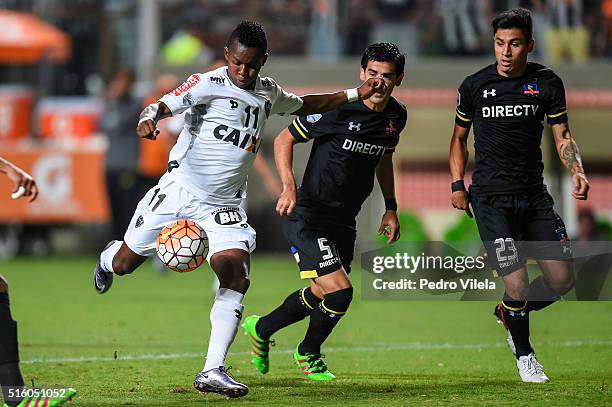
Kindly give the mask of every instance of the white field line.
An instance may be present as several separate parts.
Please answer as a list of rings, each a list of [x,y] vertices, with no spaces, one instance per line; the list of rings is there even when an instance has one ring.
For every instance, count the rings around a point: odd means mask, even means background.
[[[481,349],[500,348],[508,346],[504,343],[428,343],[415,342],[411,343],[377,343],[373,346],[355,347],[326,347],[325,351],[329,353],[348,352],[360,352],[364,353],[371,352],[409,350],[438,350]],[[119,361],[162,360],[188,358],[203,358],[205,353],[195,353],[190,353],[150,354],[128,355],[120,355],[116,358],[112,357],[96,356],[84,356],[68,358],[38,358],[20,361],[21,364],[52,363],[69,363]],[[559,341],[534,343],[535,346],[557,347],[612,346],[612,340],[589,340],[587,341],[575,340],[573,341]],[[272,353],[292,354],[295,349],[273,349]],[[230,355],[250,355],[250,351],[241,351],[239,352],[231,352]]]

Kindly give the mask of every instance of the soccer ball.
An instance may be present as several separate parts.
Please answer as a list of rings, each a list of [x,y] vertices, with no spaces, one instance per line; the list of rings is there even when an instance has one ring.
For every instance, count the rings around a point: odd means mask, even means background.
[[[157,238],[157,255],[166,266],[172,270],[178,272],[191,272],[203,263],[208,253],[209,247],[208,238],[204,230],[191,220],[179,220],[163,228]]]

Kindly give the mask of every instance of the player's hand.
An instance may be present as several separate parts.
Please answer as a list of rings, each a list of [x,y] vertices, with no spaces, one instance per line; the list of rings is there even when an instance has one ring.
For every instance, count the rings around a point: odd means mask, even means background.
[[[152,119],[141,120],[136,129],[136,132],[139,137],[152,140],[155,140],[160,131],[156,126],[156,125]]]
[[[577,172],[572,175],[572,180],[573,186],[572,195],[575,199],[580,200],[586,200],[588,197],[588,192],[590,188],[589,183],[585,175],[581,172]]]
[[[276,207],[276,211],[280,216],[289,215],[292,213],[296,205],[297,195],[295,187],[291,188],[284,188],[279,197],[277,203]]]
[[[386,85],[383,79],[377,78],[370,78],[364,82],[357,90],[360,100],[364,100],[370,98],[374,93],[379,92],[386,92]]]
[[[451,199],[453,207],[460,210],[464,210],[471,219],[473,216],[472,212],[470,208],[470,203],[469,196],[467,191],[456,191],[452,193]]]
[[[378,235],[384,234],[388,239],[387,244],[390,244],[396,241],[400,238],[400,226],[396,211],[391,210],[387,210],[382,217],[381,224],[378,231]]]
[[[16,199],[23,196],[30,197],[29,202],[34,201],[38,195],[38,189],[35,181],[32,176],[21,169],[13,165],[9,165],[6,171],[8,178],[12,181],[14,186],[13,199]]]

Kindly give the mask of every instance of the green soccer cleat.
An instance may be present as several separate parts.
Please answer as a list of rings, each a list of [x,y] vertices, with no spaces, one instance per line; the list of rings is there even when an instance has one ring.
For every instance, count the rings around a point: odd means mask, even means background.
[[[67,405],[64,403],[71,403],[72,399],[76,394],[76,390],[72,388],[63,388],[61,389],[54,389],[53,394],[58,393],[58,396],[54,397],[36,397],[38,396],[28,397],[24,398],[16,407],[51,407],[62,406]],[[8,404],[4,403],[2,407],[8,407]]]
[[[324,355],[320,354],[307,353],[306,355],[300,355],[297,347],[292,357],[293,358],[299,369],[305,374],[308,379],[318,381],[328,381],[336,379],[335,375],[329,371],[324,361],[323,362]]]
[[[248,337],[251,344],[251,349],[252,355],[251,362],[257,368],[260,373],[265,374],[269,371],[269,351],[270,345],[274,346],[274,340],[264,340],[259,337],[256,332],[256,325],[261,317],[257,315],[252,315],[247,317],[246,317],[242,325],[246,336]]]

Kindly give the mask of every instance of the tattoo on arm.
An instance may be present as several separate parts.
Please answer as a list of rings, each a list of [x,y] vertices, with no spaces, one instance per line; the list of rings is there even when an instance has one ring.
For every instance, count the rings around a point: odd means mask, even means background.
[[[578,147],[574,140],[570,139],[570,141],[561,145],[560,151],[560,155],[565,164],[570,171],[572,173],[576,172],[580,173],[584,173],[581,160],[579,153]]]

